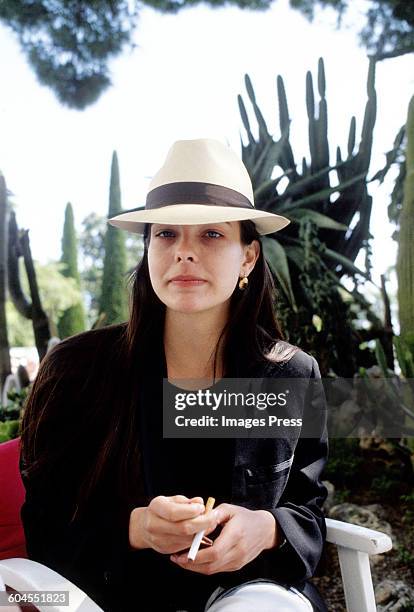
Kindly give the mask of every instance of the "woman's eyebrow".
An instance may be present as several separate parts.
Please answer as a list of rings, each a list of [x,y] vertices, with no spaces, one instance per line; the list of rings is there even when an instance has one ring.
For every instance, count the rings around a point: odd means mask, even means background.
[[[231,226],[232,224],[232,222],[217,221],[218,222],[213,222],[209,224],[202,224],[206,226],[206,227],[210,225],[212,226],[223,225],[227,225]]]

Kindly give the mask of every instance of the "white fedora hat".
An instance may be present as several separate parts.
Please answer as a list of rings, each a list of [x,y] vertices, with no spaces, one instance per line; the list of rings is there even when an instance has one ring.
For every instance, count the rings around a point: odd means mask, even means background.
[[[252,185],[246,168],[239,157],[226,145],[214,139],[177,140],[170,149],[163,165],[150,182],[145,208],[122,213],[108,220],[111,225],[134,233],[144,233],[146,224],[157,223],[176,225],[193,225],[234,221],[250,220],[254,222],[258,232],[263,235],[279,231],[291,222],[286,217],[255,209]]]

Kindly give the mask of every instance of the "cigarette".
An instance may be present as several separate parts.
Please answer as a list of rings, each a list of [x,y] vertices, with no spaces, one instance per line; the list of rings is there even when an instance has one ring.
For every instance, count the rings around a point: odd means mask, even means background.
[[[190,560],[194,561],[202,540],[204,536],[205,530],[203,530],[195,534],[187,557],[189,561]],[[206,504],[205,510],[205,514],[212,510],[215,502],[215,498],[209,497]]]

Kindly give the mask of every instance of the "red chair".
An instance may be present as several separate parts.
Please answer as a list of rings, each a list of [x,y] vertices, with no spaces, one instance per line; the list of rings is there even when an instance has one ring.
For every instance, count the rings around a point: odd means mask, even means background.
[[[0,559],[6,559],[15,557],[22,558],[27,558],[25,542],[25,537],[20,515],[20,510],[25,498],[25,489],[19,471],[20,437],[0,444],[0,489],[1,493],[0,498]]]
[[[4,592],[7,587],[18,592],[50,590],[67,591],[71,607],[74,612],[104,612],[101,608],[94,602],[79,588],[53,570],[35,561],[28,559],[25,543],[25,536],[20,514],[25,497],[25,490],[19,470],[20,437],[0,444],[0,592]],[[38,607],[24,605],[24,609],[28,612],[38,610],[42,612],[67,612],[69,607],[58,604],[45,607],[39,604]],[[20,612],[21,608],[17,606],[8,606],[9,612]]]

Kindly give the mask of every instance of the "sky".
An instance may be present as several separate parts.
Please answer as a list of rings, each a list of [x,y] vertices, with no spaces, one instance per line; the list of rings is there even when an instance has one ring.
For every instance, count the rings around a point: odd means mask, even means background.
[[[248,11],[232,7],[217,9],[200,6],[185,10],[176,15],[161,15],[149,7],[141,10],[135,36],[136,47],[111,62],[113,86],[92,106],[82,112],[68,109],[60,105],[51,90],[39,85],[34,74],[27,64],[13,33],[0,25],[0,168],[12,193],[19,227],[29,228],[33,257],[42,263],[59,258],[65,206],[70,200],[74,208],[76,227],[80,230],[82,221],[91,211],[105,216],[108,208],[110,162],[113,150],[117,150],[120,166],[123,209],[129,209],[144,204],[149,181],[162,163],[171,144],[178,139],[207,137],[221,139],[241,154],[240,139],[246,140],[238,110],[237,95],[241,93],[247,102],[244,74],[250,74],[259,105],[275,138],[279,137],[276,85],[277,74],[284,77],[291,120],[291,139],[296,160],[309,157],[305,97],[305,74],[310,69],[316,81],[318,57],[324,57],[325,64],[332,163],[337,144],[345,153],[351,116],[357,117],[357,142],[362,125],[365,104],[368,63],[365,50],[358,46],[357,32],[363,23],[364,2],[356,1],[343,29],[335,29],[336,15],[329,11],[320,12],[312,24],[299,13],[289,9],[287,0],[278,0],[268,12]],[[381,62],[377,69],[378,116],[374,136],[371,176],[384,165],[385,154],[391,147],[397,131],[405,121],[409,99],[414,92],[414,60],[411,55]],[[380,188],[370,187],[374,200],[372,219],[374,279],[379,284],[379,275],[395,262],[396,245],[390,238],[394,228],[388,221],[386,210],[392,185],[391,178]]]

